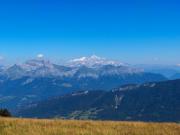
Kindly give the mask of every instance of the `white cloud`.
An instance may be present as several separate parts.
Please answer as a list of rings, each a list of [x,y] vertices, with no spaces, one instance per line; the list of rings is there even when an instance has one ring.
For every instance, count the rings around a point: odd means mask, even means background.
[[[180,67],[180,64],[178,64],[176,65]]]
[[[38,53],[37,58],[43,58],[45,56],[43,54],[39,54]]]

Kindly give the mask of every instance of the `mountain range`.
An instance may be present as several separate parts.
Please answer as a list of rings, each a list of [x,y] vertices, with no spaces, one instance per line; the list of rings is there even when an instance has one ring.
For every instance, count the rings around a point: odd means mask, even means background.
[[[50,98],[54,96],[66,94],[81,90],[86,90],[90,91],[97,90],[103,90],[107,91],[120,86],[128,84],[140,84],[148,82],[152,82],[168,80],[165,77],[159,74],[145,72],[142,70],[134,67],[127,64],[98,57],[94,55],[90,57],[84,57],[77,59],[71,60],[66,63],[62,65],[51,63],[50,61],[43,59],[35,59],[29,60],[21,64],[17,64],[7,67],[1,67],[0,74],[0,107],[4,107],[8,108],[12,111],[16,110],[27,104],[38,101]]]
[[[174,80],[172,81],[167,81],[155,83],[147,83],[143,84],[127,85],[119,87],[110,91],[84,91],[74,92],[74,93],[56,97],[36,103],[30,104],[18,112],[17,116],[21,117],[38,118],[52,118],[75,119],[83,119],[106,120],[144,121],[169,122],[180,122],[180,80]]]
[[[0,108],[8,108],[16,117],[22,117],[53,118],[76,119],[116,120],[127,120],[134,121],[132,120],[149,121],[179,121],[179,84],[179,80],[167,81],[171,79],[178,79],[178,68],[174,69],[168,68],[168,70],[160,70],[160,68],[153,70],[139,66],[134,66],[129,64],[98,57],[94,55],[90,57],[84,57],[71,60],[63,64],[56,64],[43,58],[32,59],[20,64],[16,64],[9,66],[0,66]]]

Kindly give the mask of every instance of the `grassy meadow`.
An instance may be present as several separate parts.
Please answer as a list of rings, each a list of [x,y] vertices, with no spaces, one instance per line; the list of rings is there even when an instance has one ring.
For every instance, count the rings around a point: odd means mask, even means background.
[[[101,121],[86,121],[64,120],[46,120],[28,119],[24,119],[4,118],[0,118],[0,135],[180,135],[180,126],[179,124],[171,123],[153,123],[131,122],[121,122]]]

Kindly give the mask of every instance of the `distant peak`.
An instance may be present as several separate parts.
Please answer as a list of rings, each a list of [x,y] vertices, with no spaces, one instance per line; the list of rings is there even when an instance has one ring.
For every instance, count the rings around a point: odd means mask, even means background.
[[[93,55],[89,57],[83,57],[70,60],[68,63],[70,66],[85,66],[89,67],[102,65],[112,65],[116,66],[125,65],[122,63],[117,61],[111,60],[97,56],[98,55]]]
[[[82,57],[71,60],[72,61],[83,61],[94,60],[98,60],[105,59],[100,57],[99,57],[95,55],[91,55],[93,56],[86,57]]]
[[[10,68],[13,69],[21,69],[21,66],[17,64],[12,65]]]
[[[23,68],[30,70],[39,68],[44,67],[52,68],[53,66],[53,65],[50,61],[43,58],[35,58],[37,59],[32,59],[27,61],[23,64],[22,65]]]
[[[93,55],[89,57],[92,59],[105,59],[103,58],[102,58],[94,54]]]
[[[86,57],[83,57],[79,58],[71,60],[69,61],[75,62],[84,61],[88,58]]]
[[[50,61],[49,60],[41,59],[32,59],[25,62],[26,65],[36,66],[40,66],[48,64],[50,64]]]

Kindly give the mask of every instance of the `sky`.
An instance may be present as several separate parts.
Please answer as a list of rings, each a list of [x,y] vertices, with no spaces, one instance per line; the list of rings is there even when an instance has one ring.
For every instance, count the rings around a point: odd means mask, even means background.
[[[180,64],[180,1],[176,0],[105,0],[15,0],[0,0],[0,61],[19,61],[38,56],[43,56],[48,58],[57,60],[70,59],[75,57],[88,56],[95,54],[99,56],[134,64]]]

